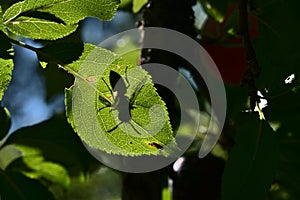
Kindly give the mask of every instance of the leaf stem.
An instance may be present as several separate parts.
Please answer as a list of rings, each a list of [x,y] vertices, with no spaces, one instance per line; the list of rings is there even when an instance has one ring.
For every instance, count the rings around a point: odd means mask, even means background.
[[[59,60],[44,52],[40,49],[27,44],[21,41],[15,40],[11,38],[9,38],[10,42],[17,45],[33,51],[37,54],[42,56],[48,60],[49,61],[56,65],[60,68],[64,69],[67,72],[71,74],[75,77],[77,77],[82,80],[84,81],[91,86],[94,90],[98,92],[98,94],[109,102],[111,102],[111,100],[106,97],[103,93],[98,90],[96,86],[89,81],[88,80],[88,79],[77,72],[70,67]]]
[[[256,105],[256,103],[260,101],[260,97],[257,95],[257,91],[258,91],[255,83],[255,79],[259,76],[261,70],[258,64],[258,63],[254,49],[251,42],[248,25],[248,17],[247,6],[248,0],[240,0],[239,17],[239,24],[240,34],[242,35],[246,56],[247,61],[247,65],[248,67],[243,76],[242,85],[243,86],[248,86],[248,94],[250,97],[250,109],[253,111]]]

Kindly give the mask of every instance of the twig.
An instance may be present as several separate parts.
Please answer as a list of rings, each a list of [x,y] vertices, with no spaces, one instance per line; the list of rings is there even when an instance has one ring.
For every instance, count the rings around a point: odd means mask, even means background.
[[[243,86],[247,86],[248,88],[248,94],[250,98],[250,109],[253,111],[256,105],[256,103],[260,103],[260,98],[257,94],[257,90],[255,82],[255,80],[259,75],[261,70],[258,64],[258,63],[255,52],[252,45],[249,33],[248,24],[248,19],[247,4],[248,0],[240,0],[239,17],[240,34],[242,35],[243,39],[246,56],[247,62],[247,69],[245,73],[244,74],[241,85]]]
[[[106,97],[103,93],[99,91],[97,87],[89,82],[88,78],[82,76],[82,75],[75,71],[67,65],[62,62],[56,58],[44,52],[40,49],[29,45],[21,41],[15,40],[11,38],[9,38],[10,42],[17,45],[28,49],[33,51],[37,54],[42,56],[52,63],[63,69],[67,72],[71,74],[75,77],[77,77],[82,80],[89,84],[95,91],[97,91],[100,96],[110,102],[112,101]]]

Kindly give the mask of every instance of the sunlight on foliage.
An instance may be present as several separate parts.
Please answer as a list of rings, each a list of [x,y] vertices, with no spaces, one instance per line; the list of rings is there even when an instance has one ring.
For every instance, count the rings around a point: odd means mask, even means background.
[[[43,39],[54,40],[66,36],[75,31],[78,25],[78,22],[88,16],[93,16],[105,20],[110,20],[115,14],[119,4],[118,0],[96,0],[83,3],[82,1],[76,0],[58,0],[54,1],[50,0],[40,0],[36,1],[27,0],[13,4],[3,15],[4,25],[13,33],[34,39]]]
[[[74,86],[66,92],[67,117],[70,123],[84,142],[94,148],[102,150],[108,153],[135,156],[144,154],[165,155],[169,155],[176,147],[177,149],[164,102],[161,99],[156,92],[149,75],[142,69],[135,66],[131,65],[124,60],[116,57],[117,55],[101,48],[95,48],[88,56],[84,53],[80,60],[70,65],[70,68],[79,70],[75,75],[76,80]],[[119,93],[112,93],[113,89],[111,81],[111,70],[119,74],[125,82],[126,86],[125,97],[114,96]],[[131,120],[127,121],[120,120],[120,111],[117,106],[119,102],[115,98],[121,98],[129,100],[129,105]],[[171,146],[167,148],[164,148],[166,144]],[[77,68],[80,62],[81,68]],[[124,91],[115,91],[120,93]],[[159,146],[163,148],[156,148]]]

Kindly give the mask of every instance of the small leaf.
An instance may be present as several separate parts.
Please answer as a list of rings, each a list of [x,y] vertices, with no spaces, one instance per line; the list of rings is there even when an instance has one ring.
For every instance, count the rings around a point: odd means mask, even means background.
[[[41,61],[39,62],[43,69],[45,69],[47,67],[48,63],[46,62]]]
[[[142,8],[142,7],[148,3],[148,0],[133,0],[133,5],[132,9],[134,13],[135,13],[139,12]]]
[[[75,83],[73,87],[66,91],[66,107],[68,120],[83,141],[92,147],[109,153],[133,156],[149,154],[168,156],[177,147],[170,124],[165,105],[157,93],[149,75],[143,69],[130,65],[125,61],[113,53],[101,48],[96,48],[88,54],[83,53],[85,60],[79,60],[77,65],[73,63],[72,66],[77,66],[78,74],[75,78]],[[111,83],[112,77],[112,71],[124,81],[123,90],[113,91],[114,83]],[[131,119],[122,119],[120,112],[125,112],[118,103],[125,101],[130,104],[129,110]],[[118,99],[113,98],[114,95],[120,95],[114,97]],[[170,144],[170,148],[165,147]]]
[[[259,121],[255,115],[248,114],[245,116],[240,117],[241,121],[238,127],[235,145],[231,151],[224,172],[222,182],[222,200],[238,200],[240,199],[251,200],[255,199],[260,200],[265,198],[273,180],[274,179],[275,171],[279,153],[276,135],[268,124],[264,121]]]
[[[42,185],[42,184],[35,180],[30,179],[27,177],[20,173],[14,172],[6,172],[0,169],[0,195],[1,199],[8,200],[41,200],[39,199],[48,200],[54,200],[53,194],[49,192],[46,187]]]

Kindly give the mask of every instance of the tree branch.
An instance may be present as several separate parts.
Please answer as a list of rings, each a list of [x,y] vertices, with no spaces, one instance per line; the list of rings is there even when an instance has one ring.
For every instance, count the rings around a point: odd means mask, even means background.
[[[258,63],[254,49],[251,42],[248,25],[248,17],[247,6],[248,0],[240,0],[239,17],[239,22],[240,34],[242,35],[243,39],[246,56],[247,62],[247,69],[245,73],[244,74],[241,85],[243,86],[247,86],[248,88],[248,94],[250,97],[250,109],[253,111],[256,105],[256,103],[260,103],[260,98],[257,94],[257,90],[255,82],[255,80],[259,75],[261,70],[258,64]]]

